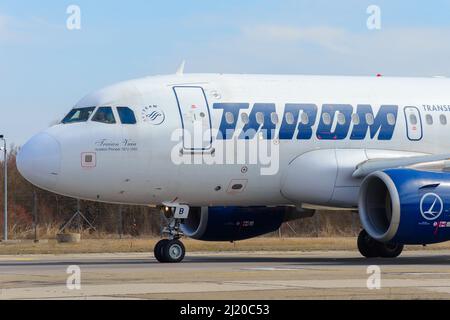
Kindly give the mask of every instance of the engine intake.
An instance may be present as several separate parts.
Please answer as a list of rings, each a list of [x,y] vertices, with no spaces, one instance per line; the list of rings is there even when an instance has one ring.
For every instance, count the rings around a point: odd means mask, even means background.
[[[431,244],[450,240],[450,215],[448,203],[450,203],[450,174],[445,172],[431,172],[408,169],[393,169],[389,170],[376,172],[368,176],[362,183],[359,198],[359,213],[362,225],[369,235],[380,242],[389,243],[412,244]]]
[[[368,177],[361,186],[359,202],[359,212],[362,225],[372,238],[382,242],[389,242],[394,238],[398,230],[400,219],[400,199],[395,185],[389,175],[383,172],[376,172]]]

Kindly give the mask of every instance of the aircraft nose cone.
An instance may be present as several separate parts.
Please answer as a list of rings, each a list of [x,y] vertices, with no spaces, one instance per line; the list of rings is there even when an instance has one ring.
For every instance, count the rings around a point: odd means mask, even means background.
[[[16,164],[19,171],[24,178],[33,184],[44,189],[51,190],[56,184],[58,175],[60,174],[61,158],[61,148],[59,142],[54,137],[47,133],[40,133],[29,140],[21,149],[17,156]]]

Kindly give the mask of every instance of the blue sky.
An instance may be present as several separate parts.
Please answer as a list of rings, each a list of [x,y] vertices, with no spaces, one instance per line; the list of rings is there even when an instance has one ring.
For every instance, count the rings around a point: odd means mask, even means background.
[[[371,75],[378,73],[399,76],[419,76],[450,75],[450,22],[447,16],[450,11],[450,1],[390,0],[386,1],[344,0],[339,1],[311,0],[270,0],[159,1],[139,0],[121,1],[117,0],[49,1],[1,0],[0,6],[0,133],[6,134],[10,141],[20,145],[28,138],[60,118],[86,93],[115,82],[148,75],[173,73],[183,59],[187,61],[186,72],[318,74]],[[81,8],[81,30],[69,31],[66,27],[66,9],[73,3]],[[374,4],[381,8],[381,30],[371,31],[366,28],[367,7]]]

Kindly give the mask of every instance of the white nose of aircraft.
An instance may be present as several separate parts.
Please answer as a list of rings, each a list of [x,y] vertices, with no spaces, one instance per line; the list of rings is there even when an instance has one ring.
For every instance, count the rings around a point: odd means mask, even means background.
[[[55,187],[61,167],[61,148],[59,142],[51,135],[45,132],[36,135],[27,142],[21,149],[17,157],[16,163],[19,171],[23,177],[33,184],[45,189],[50,190]]]

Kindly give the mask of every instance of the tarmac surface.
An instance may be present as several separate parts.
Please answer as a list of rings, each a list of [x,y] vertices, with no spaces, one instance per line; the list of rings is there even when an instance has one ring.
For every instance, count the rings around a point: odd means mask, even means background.
[[[159,264],[151,254],[91,254],[0,256],[0,299],[220,299],[397,299],[450,299],[450,251],[406,251],[399,259],[362,259],[357,252],[339,251],[289,252],[189,253],[182,264]],[[80,289],[75,285],[80,278]]]

